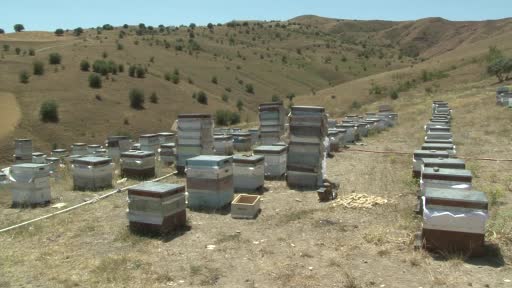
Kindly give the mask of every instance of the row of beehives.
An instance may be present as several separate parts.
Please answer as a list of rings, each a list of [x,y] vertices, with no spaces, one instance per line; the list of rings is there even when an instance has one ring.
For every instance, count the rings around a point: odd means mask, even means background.
[[[432,105],[432,118],[424,127],[426,133],[425,141],[420,150],[415,150],[413,158],[413,177],[421,179],[418,195],[419,202],[417,212],[423,214],[423,224],[421,234],[421,240],[425,249],[449,252],[462,252],[468,255],[476,255],[482,252],[484,243],[485,225],[488,213],[487,201],[485,193],[472,190],[472,173],[466,167],[464,160],[456,158],[456,151],[451,130],[452,112],[447,103],[442,101],[434,101]]]
[[[508,107],[512,107],[512,86],[501,86],[496,89],[496,104],[502,106]]]

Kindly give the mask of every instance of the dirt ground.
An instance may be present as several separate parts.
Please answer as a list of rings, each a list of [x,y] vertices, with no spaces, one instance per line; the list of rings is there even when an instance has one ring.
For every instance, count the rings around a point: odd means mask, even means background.
[[[0,123],[3,123],[0,126],[0,139],[7,135],[15,128],[19,121],[21,116],[20,110],[15,97],[13,94],[0,91],[0,103],[2,103],[2,113],[0,113]]]
[[[511,287],[512,238],[511,177],[505,172],[510,170],[511,162],[467,161],[473,172],[475,189],[487,192],[491,202],[491,216],[487,228],[488,256],[469,260],[463,255],[435,255],[413,250],[413,235],[421,227],[421,218],[413,213],[417,184],[411,178],[411,155],[389,155],[355,152],[354,149],[383,150],[410,152],[420,146],[423,135],[422,126],[428,119],[432,97],[396,100],[395,107],[400,116],[398,126],[364,140],[364,145],[351,146],[328,160],[328,177],[341,184],[340,198],[355,192],[383,197],[389,202],[370,209],[351,209],[318,202],[316,193],[292,191],[281,181],[266,181],[262,205],[262,212],[256,220],[234,220],[227,212],[213,213],[187,212],[190,229],[164,238],[150,238],[133,235],[128,231],[126,193],[121,193],[83,208],[5,233],[0,233],[0,287],[308,287]],[[449,101],[454,111],[453,133],[457,143],[459,156],[475,157],[512,158],[509,142],[511,111],[495,105],[491,89],[473,89],[469,87],[438,97]],[[0,228],[56,211],[53,207],[21,210],[10,208],[10,196],[5,188],[0,194]],[[96,195],[90,192],[70,192],[71,182],[65,176],[53,189],[54,202],[79,203]],[[185,179],[172,176],[164,182],[183,183]],[[161,169],[159,176],[168,173],[170,169]],[[478,116],[472,114],[477,108]]]

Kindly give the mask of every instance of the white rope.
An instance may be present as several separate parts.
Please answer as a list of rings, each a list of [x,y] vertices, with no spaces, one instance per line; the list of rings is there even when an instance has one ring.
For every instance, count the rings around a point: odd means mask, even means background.
[[[124,191],[139,184],[135,184],[133,185],[117,189],[100,196],[68,208],[49,214],[40,217],[24,222],[11,226],[6,228],[0,229],[0,233],[4,232],[32,223],[60,214],[65,213],[83,206],[94,203],[98,201],[106,198],[116,193]],[[150,182],[157,182],[169,177],[175,173],[171,173],[149,181]]]

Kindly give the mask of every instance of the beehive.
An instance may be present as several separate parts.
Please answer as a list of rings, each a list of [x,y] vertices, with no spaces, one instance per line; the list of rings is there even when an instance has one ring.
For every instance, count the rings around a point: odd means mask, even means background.
[[[427,132],[426,135],[425,139],[433,139],[448,140],[453,139],[453,137],[451,133],[449,132]]]
[[[252,141],[251,138],[251,134],[248,132],[234,132],[233,134],[232,132],[233,140],[233,146],[234,150],[242,152],[249,151],[251,150],[251,145]]]
[[[72,169],[74,188],[76,190],[89,190],[94,191],[112,187],[113,173],[113,167],[112,160],[109,158],[89,156],[72,160]]]
[[[161,132],[157,134],[159,135],[158,136],[160,145],[162,144],[171,143],[175,143],[176,141],[176,137],[175,133],[169,132]]]
[[[412,158],[413,166],[413,177],[418,178],[421,176],[421,169],[423,164],[422,160],[426,158],[449,158],[449,153],[445,151],[425,150],[415,150],[413,154],[413,160]]]
[[[305,188],[311,188],[315,189],[322,185],[326,169],[326,155],[329,143],[327,123],[327,119],[324,107],[298,106],[291,107],[290,124],[290,142],[288,148],[286,175],[287,183],[290,187]]]
[[[167,165],[169,165],[173,164],[176,160],[176,145],[173,143],[165,143],[160,145],[160,161],[161,161]]]
[[[96,154],[96,150],[101,149],[102,149],[102,146],[97,144],[89,144],[91,145],[87,145],[87,154],[90,155],[94,155]]]
[[[145,179],[150,178],[155,176],[155,155],[153,152],[145,151],[128,151],[121,154],[121,159],[120,163],[121,169],[121,173],[122,177],[125,177],[139,179]]]
[[[485,227],[488,216],[488,202],[485,193],[479,191],[452,189],[442,189],[428,188],[423,199],[424,203],[423,216],[422,238],[426,248],[429,250],[433,250],[452,253],[457,252],[469,256],[482,254],[484,246],[485,236]]]
[[[431,168],[436,167],[440,168],[457,169],[464,169],[466,168],[465,161],[461,159],[453,158],[424,158],[422,159],[423,165],[423,167]]]
[[[328,129],[329,145],[329,151],[332,152],[339,152],[340,147],[342,142],[342,138],[341,137],[343,136],[340,130],[338,129]]]
[[[263,155],[255,155],[251,156],[241,155],[237,155],[233,157],[233,170],[234,186],[234,190],[238,192],[249,191],[255,191],[261,189],[264,185],[264,159],[265,159]]]
[[[57,158],[61,159],[61,161],[68,156],[67,150],[65,149],[55,149],[53,150],[52,151],[51,156]]]
[[[109,136],[106,141],[107,149],[108,153],[106,154],[115,162],[119,162],[121,153],[129,151],[132,145],[128,137],[126,136]]]
[[[219,209],[229,204],[233,199],[234,192],[233,181],[233,158],[230,156],[210,156],[202,155],[187,159],[186,168],[188,199],[188,206],[192,209]]]
[[[360,137],[368,137],[368,124],[362,121],[358,122],[357,121],[356,127],[357,125],[357,130]]]
[[[259,105],[260,137],[260,141],[262,145],[270,145],[277,142],[281,141],[281,137],[285,132],[285,125],[286,117],[284,108],[282,102],[272,102],[270,103],[263,103]]]
[[[261,196],[255,195],[240,194],[235,197],[231,204],[231,214],[232,218],[239,219],[255,219],[260,211],[260,202]]]
[[[39,164],[46,164],[46,155],[43,153],[39,152],[36,152],[32,153],[32,163]]]
[[[344,123],[336,125],[336,128],[340,129],[344,129],[346,131],[344,135],[345,144],[353,144],[356,140],[356,129],[357,129],[355,124],[347,123]]]
[[[453,139],[425,139],[424,143],[427,144],[453,144]]]
[[[177,122],[177,165],[176,165],[178,172],[183,173],[186,165],[186,160],[201,155],[210,155],[214,154],[213,123],[212,115],[206,114],[179,114]]]
[[[87,145],[86,143],[73,143],[71,147],[71,155],[73,155],[84,156],[88,154]]]
[[[140,149],[142,151],[146,151],[150,152],[157,153],[160,145],[159,135],[157,134],[143,134],[145,135],[140,135],[139,139]]]
[[[431,150],[442,151],[446,151],[452,156],[456,154],[456,149],[455,145],[447,143],[426,143],[422,145],[421,150]]]
[[[183,185],[153,182],[144,182],[128,189],[128,208],[127,217],[129,221],[129,226],[131,230],[138,233],[151,234],[166,234],[186,225],[186,211],[185,186]]]
[[[424,195],[426,188],[440,188],[459,189],[470,190],[472,187],[472,174],[470,170],[459,169],[455,169],[432,167],[424,167],[421,173],[420,186],[421,194]]]
[[[50,173],[52,173],[52,174],[57,172],[59,168],[60,162],[61,164],[61,159],[56,157],[47,157],[46,160],[46,162],[49,166]]]
[[[49,177],[50,173],[50,167],[46,164],[22,163],[24,164],[16,164],[12,166],[10,170],[11,180],[11,184],[12,202],[13,206],[20,206],[31,205],[46,204],[51,201],[51,194]]]
[[[233,155],[234,150],[233,143],[233,136],[229,135],[216,135],[218,136],[214,136],[214,144],[215,154],[218,155],[224,155],[226,156]]]
[[[265,178],[271,179],[275,178],[279,178],[284,176],[286,172],[287,151],[287,147],[283,146],[265,145],[254,148],[253,153],[256,155],[264,155],[264,172]]]
[[[18,164],[27,163],[31,163],[32,161],[32,152],[33,154],[32,145],[32,140],[28,139],[15,139],[14,143],[15,145],[14,163]]]
[[[260,140],[259,141],[260,136],[260,132],[258,128],[253,128],[248,130],[251,136],[251,146],[257,145],[258,144]]]
[[[100,149],[96,149],[94,154],[92,155],[96,157],[101,157],[108,158],[108,150],[102,148]]]

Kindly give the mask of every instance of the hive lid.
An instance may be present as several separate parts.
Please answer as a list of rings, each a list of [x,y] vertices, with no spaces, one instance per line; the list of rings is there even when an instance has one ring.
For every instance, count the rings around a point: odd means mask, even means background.
[[[72,146],[75,147],[80,147],[85,146],[88,144],[84,143],[73,143]]]
[[[464,169],[465,167],[465,161],[461,159],[453,158],[424,158],[422,160],[425,167],[431,167],[448,168],[453,167],[450,169],[455,169],[456,166],[459,169]]]
[[[301,111],[304,112],[317,112],[321,113],[325,112],[325,108],[324,107],[314,106],[292,106],[291,109],[292,113]]]
[[[110,158],[102,157],[88,156],[86,157],[82,157],[77,159],[73,159],[72,162],[74,164],[80,164],[84,165],[95,166],[100,165],[107,164],[111,163],[112,159]]]
[[[60,161],[60,158],[54,157],[46,157],[46,160],[52,162]]]
[[[213,117],[209,114],[192,113],[190,114],[180,114],[178,115],[178,119],[195,118],[199,118],[210,119]]]
[[[207,155],[200,155],[186,160],[186,165],[189,166],[217,166],[222,167],[231,164],[233,160],[232,156]]]
[[[233,138],[233,136],[231,135],[215,135],[214,138],[214,140],[232,140]]]
[[[137,196],[141,196],[155,198],[162,198],[170,196],[176,194],[185,192],[185,187],[184,185],[164,183],[158,182],[144,182],[128,189],[128,195]]]
[[[102,145],[95,144],[91,144],[86,146],[90,147],[88,148],[100,148],[101,146]]]
[[[453,144],[445,143],[447,144],[441,143],[426,143],[422,145],[422,150],[450,150],[454,149],[454,145]]]
[[[460,169],[441,168],[437,167],[425,167],[422,172],[422,179],[437,180],[457,181],[464,182],[471,182],[472,178],[472,174],[470,170]]]
[[[251,133],[249,132],[241,131],[239,132],[234,132],[233,131],[232,136],[237,137],[250,137],[251,135]]]
[[[168,132],[161,132],[157,134],[160,136],[174,136],[175,134],[176,133]]]
[[[121,157],[132,158],[142,158],[151,157],[155,155],[155,153],[150,151],[138,151],[132,150],[130,151],[129,151],[121,153]]]
[[[33,152],[32,155],[34,157],[38,157],[45,156],[45,154],[40,152]]]
[[[31,139],[21,138],[19,139],[15,139],[15,142],[31,142],[32,140]]]
[[[48,164],[44,164],[28,163],[24,163],[20,164],[17,164],[10,166],[15,169],[16,168],[26,168],[42,170],[46,169],[48,166],[49,168]]]
[[[111,140],[127,140],[130,138],[127,136],[118,135],[114,135],[112,136],[108,136],[108,138],[106,139]]]
[[[445,158],[449,158],[449,155],[447,151],[428,150],[415,150],[413,154],[414,154],[414,157],[418,157],[420,158],[425,157],[432,158],[436,158],[440,157]]]
[[[453,144],[453,140],[451,139],[428,139],[428,138],[424,140],[425,145],[426,144],[437,144],[435,143],[442,144]],[[428,149],[426,150],[430,150],[432,149]]]
[[[280,146],[266,145],[262,145],[264,146],[259,146],[253,149],[254,154],[255,153],[272,154],[280,154],[286,151],[288,147],[284,146]]]
[[[426,188],[425,193],[426,203],[424,204],[431,205],[436,205],[458,207],[481,209],[488,210],[488,200],[485,193],[480,191],[459,189],[430,188]]]
[[[431,131],[427,132],[427,138],[430,135],[449,135],[451,139],[452,137],[452,133],[450,132],[429,132]]]
[[[53,150],[52,151],[52,152],[57,153],[64,153],[68,151],[65,149],[55,149]]]
[[[158,134],[142,134],[144,135],[140,135],[139,138],[151,138],[158,137]]]
[[[163,143],[165,144],[161,144],[160,147],[163,148],[175,148],[176,146],[176,144],[174,143]]]
[[[257,164],[264,161],[264,156],[262,155],[235,155],[233,158],[233,162],[236,163]]]

